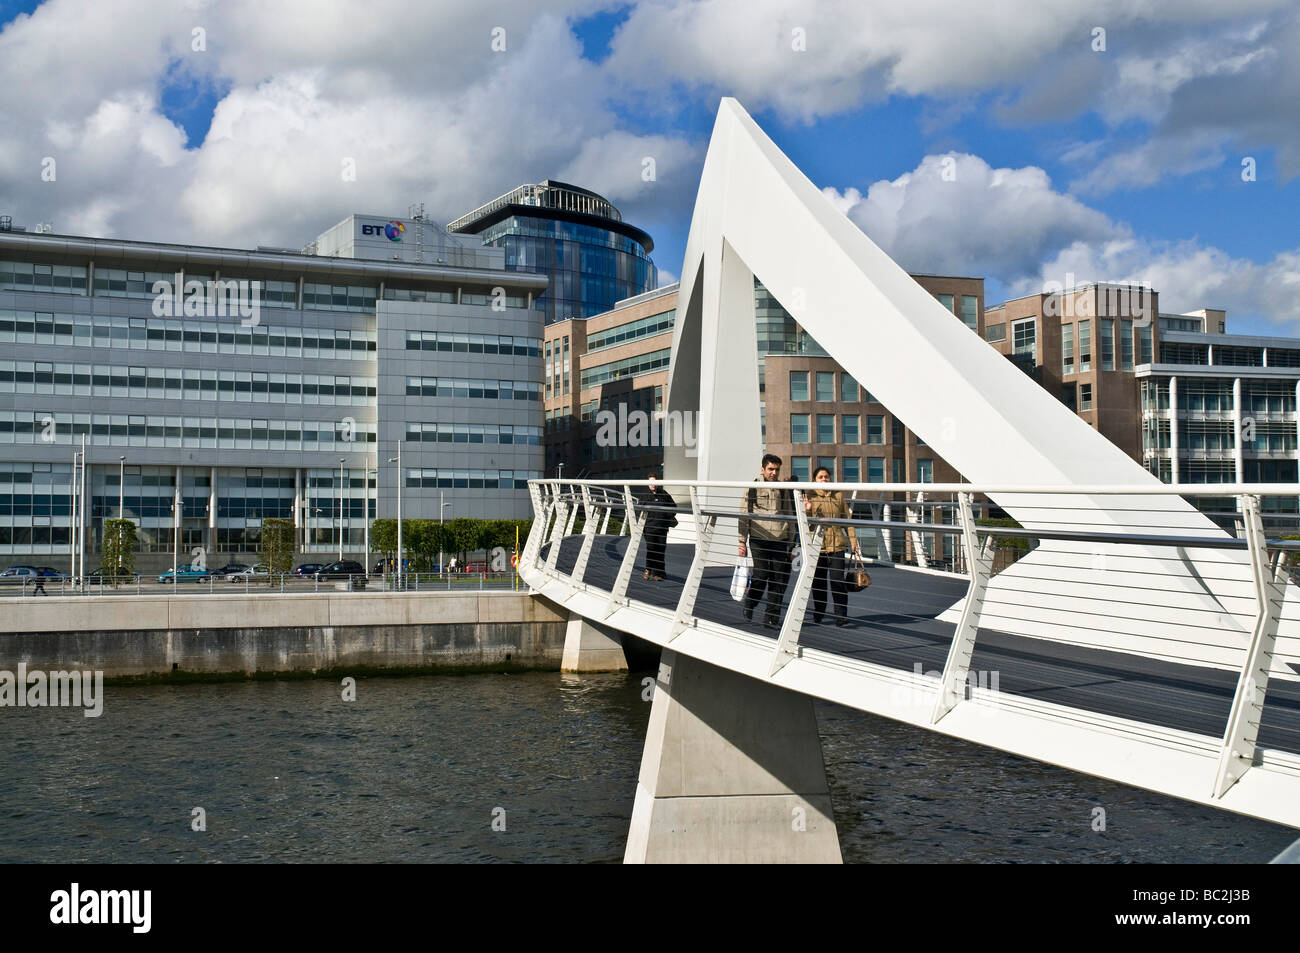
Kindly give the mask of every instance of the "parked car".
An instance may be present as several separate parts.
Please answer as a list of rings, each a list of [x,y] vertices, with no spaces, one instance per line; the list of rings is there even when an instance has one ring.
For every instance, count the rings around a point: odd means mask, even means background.
[[[247,564],[236,562],[231,562],[225,566],[210,571],[211,575],[221,577],[234,573],[243,572],[251,567]]]
[[[115,576],[120,580],[125,581],[138,582],[141,577],[141,573],[116,573],[110,569],[104,567],[100,567],[87,574],[88,578],[97,580],[102,578],[107,581],[112,580]]]
[[[0,578],[10,577],[9,578],[28,576],[33,577],[39,575],[39,571],[36,567],[25,565],[16,565],[8,568],[0,574]]]
[[[473,561],[466,564],[464,568],[464,573],[472,573],[476,574],[488,571],[488,563],[485,561]]]
[[[294,569],[293,574],[301,576],[314,575],[324,568],[324,564],[310,563],[304,563]]]
[[[341,561],[329,564],[316,573],[315,578],[322,581],[333,579],[346,579],[353,575],[364,576],[365,570],[361,563],[356,561]]]
[[[263,564],[257,564],[243,570],[227,573],[224,577],[229,583],[235,583],[258,580],[264,581],[269,578],[269,568]]]
[[[197,584],[212,577],[212,573],[200,566],[191,565],[179,567],[176,573],[176,577],[174,580],[172,571],[168,570],[157,577],[159,583],[174,583],[178,581],[192,581]]]

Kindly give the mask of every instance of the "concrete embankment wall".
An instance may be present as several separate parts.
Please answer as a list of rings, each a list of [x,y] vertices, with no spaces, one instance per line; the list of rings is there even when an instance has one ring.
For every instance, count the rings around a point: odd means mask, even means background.
[[[334,593],[200,596],[140,595],[5,600],[0,605],[0,667],[11,669],[22,661],[31,669],[100,669],[107,678],[158,675],[268,675],[345,669],[427,671],[500,667],[560,669],[567,617],[550,603],[523,593]]]

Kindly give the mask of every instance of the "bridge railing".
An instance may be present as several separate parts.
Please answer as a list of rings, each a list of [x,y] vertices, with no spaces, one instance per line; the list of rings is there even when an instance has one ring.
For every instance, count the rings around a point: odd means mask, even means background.
[[[829,526],[851,530],[871,563],[965,579],[966,595],[947,610],[955,630],[939,683],[932,720],[937,723],[963,699],[980,627],[1089,647],[1233,671],[1238,682],[1224,734],[1216,792],[1226,791],[1252,762],[1269,679],[1300,675],[1300,601],[1290,578],[1300,545],[1295,529],[1300,520],[1299,489],[1291,484],[1099,487],[987,486],[968,484],[826,484],[786,482],[766,485],[788,491],[791,511],[762,518],[787,523],[799,556],[772,652],[770,675],[798,657],[821,550]],[[659,516],[679,521],[669,541],[688,544],[690,556],[668,627],[668,642],[699,622],[705,568],[739,563],[737,527],[751,482],[660,483],[675,505],[651,501],[648,481],[541,480],[530,483],[535,518],[519,571],[536,590],[550,580],[602,596],[605,619],[630,602],[627,592],[638,560],[644,556],[647,521]],[[586,576],[596,539],[613,533],[629,537],[612,581],[594,588]],[[814,518],[805,510],[808,496],[822,490],[841,494],[851,504],[849,519]],[[560,572],[562,541],[580,537],[574,563]],[[1215,514],[1208,520],[1180,499],[1190,495]],[[706,596],[716,603],[727,599],[715,591]]]

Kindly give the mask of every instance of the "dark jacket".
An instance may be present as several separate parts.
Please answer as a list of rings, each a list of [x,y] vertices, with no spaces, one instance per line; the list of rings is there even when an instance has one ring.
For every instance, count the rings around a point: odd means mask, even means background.
[[[647,512],[644,532],[648,535],[665,535],[670,528],[677,525],[677,518],[675,514],[656,510]],[[657,507],[676,507],[676,502],[672,496],[665,491],[661,485],[656,485],[653,494],[648,489],[641,497],[642,503]]]

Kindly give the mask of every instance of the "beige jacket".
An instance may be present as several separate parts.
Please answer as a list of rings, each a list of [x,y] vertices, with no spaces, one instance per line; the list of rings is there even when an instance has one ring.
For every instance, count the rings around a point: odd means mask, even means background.
[[[811,519],[850,519],[850,507],[839,491],[815,491],[806,496],[810,504],[807,516]],[[853,527],[825,526],[821,552],[826,553],[839,553],[858,546]],[[846,532],[849,546],[846,547]]]
[[[748,490],[742,499],[742,514],[739,519],[739,541],[744,544],[750,538],[766,541],[788,542],[797,536],[796,523],[786,520],[763,519],[751,514],[779,514],[794,516],[793,495],[788,489],[769,488],[760,477],[755,486]]]

